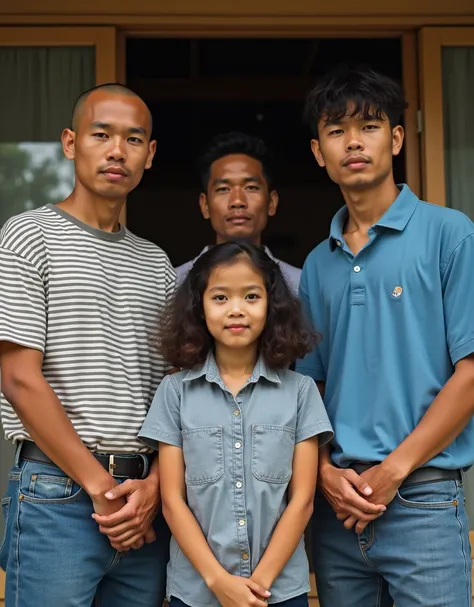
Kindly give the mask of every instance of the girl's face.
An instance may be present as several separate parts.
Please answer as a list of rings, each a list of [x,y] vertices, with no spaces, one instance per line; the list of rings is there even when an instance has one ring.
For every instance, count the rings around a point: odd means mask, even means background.
[[[243,258],[230,265],[218,266],[211,272],[206,289],[203,295],[203,305],[205,320],[209,331],[219,345],[234,349],[247,347],[257,342],[265,327],[267,311],[267,294],[263,278],[250,262]]]

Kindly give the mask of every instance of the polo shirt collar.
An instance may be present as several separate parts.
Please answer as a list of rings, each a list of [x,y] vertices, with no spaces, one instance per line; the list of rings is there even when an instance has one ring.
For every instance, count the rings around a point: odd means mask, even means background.
[[[273,261],[277,261],[267,246],[263,246],[263,248],[265,252]],[[202,255],[208,251],[211,247],[210,246],[206,246],[199,254],[194,260],[194,262]]]
[[[375,225],[402,232],[412,216],[419,201],[418,197],[414,194],[406,184],[398,185],[400,192],[396,199]],[[331,223],[330,232],[329,245],[332,252],[343,240],[343,231],[348,215],[347,206],[343,206],[335,215]]]
[[[192,381],[205,376],[207,381],[222,384],[222,380],[220,376],[213,352],[209,352],[204,363],[188,371],[188,372],[182,381]],[[259,357],[252,374],[247,383],[257,383],[261,377],[263,377],[273,383],[279,384],[281,382],[278,372],[270,368],[265,362],[262,357]]]

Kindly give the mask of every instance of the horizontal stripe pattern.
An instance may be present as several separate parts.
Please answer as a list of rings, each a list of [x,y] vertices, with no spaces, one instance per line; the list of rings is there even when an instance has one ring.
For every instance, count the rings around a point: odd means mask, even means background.
[[[93,451],[118,452],[145,452],[149,449],[136,439],[157,387],[168,368],[156,346],[156,338],[163,308],[174,292],[175,273],[166,254],[154,244],[138,237],[123,227],[120,232],[111,234],[86,226],[57,207],[50,205],[11,218],[0,232],[0,339],[43,352],[43,375],[57,395],[83,442]],[[30,438],[6,398],[1,394],[2,421],[7,439],[14,441]]]

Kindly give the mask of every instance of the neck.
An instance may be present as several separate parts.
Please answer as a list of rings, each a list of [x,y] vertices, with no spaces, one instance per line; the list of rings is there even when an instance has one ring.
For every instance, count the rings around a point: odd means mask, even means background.
[[[231,241],[241,242],[245,242],[257,246],[261,247],[261,236],[260,234],[243,238],[227,238],[223,237],[216,233],[216,244],[220,244]]]
[[[76,185],[71,195],[58,205],[61,208],[77,219],[90,226],[108,232],[118,232],[120,229],[120,223],[119,219],[126,199],[125,197],[117,199],[105,198],[94,194],[84,188],[76,183]]]
[[[258,358],[257,347],[257,343],[251,344],[244,348],[228,348],[216,342],[215,351],[215,357],[218,368],[221,375],[238,378],[243,376],[250,377],[255,367]]]
[[[346,227],[346,231],[356,231],[354,230],[366,231],[380,219],[397,198],[400,193],[391,174],[390,178],[374,187],[358,190],[345,190],[341,188],[348,209],[349,217]]]

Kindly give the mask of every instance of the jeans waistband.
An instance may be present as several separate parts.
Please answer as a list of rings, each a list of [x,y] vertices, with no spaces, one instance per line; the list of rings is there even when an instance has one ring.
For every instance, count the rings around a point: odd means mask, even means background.
[[[410,474],[406,478],[401,485],[402,487],[426,483],[450,480],[462,481],[462,470],[450,470],[427,466],[429,467],[422,467],[415,470]],[[350,466],[357,474],[361,474],[378,463],[359,463],[355,462]]]

